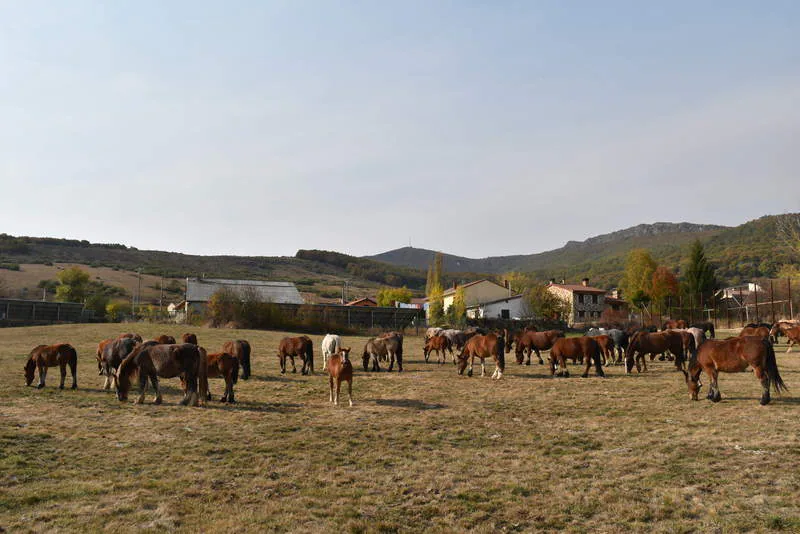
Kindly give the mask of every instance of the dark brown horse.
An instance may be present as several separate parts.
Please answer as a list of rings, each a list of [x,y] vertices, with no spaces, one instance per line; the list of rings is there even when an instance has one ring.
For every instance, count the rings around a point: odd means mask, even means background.
[[[182,335],[182,339],[183,343],[190,343],[196,345],[198,345],[197,336],[193,333],[185,333]]]
[[[437,353],[437,361],[440,365],[446,362],[446,351],[449,351],[455,363],[452,346],[449,338],[442,334],[440,334],[429,338],[425,343],[423,351],[424,355],[424,359],[426,363],[428,363],[431,352],[436,351]]]
[[[104,340],[99,343],[97,349],[96,353],[96,357],[98,365],[98,370],[100,375],[103,375],[102,358],[103,352],[106,346],[110,345],[114,340],[113,338],[109,338]]]
[[[642,366],[646,372],[647,370],[645,355],[650,354],[652,362],[656,355],[662,355],[668,351],[675,355],[675,364],[678,369],[682,369],[685,358],[685,354],[683,348],[683,338],[678,332],[668,331],[660,332],[638,332],[631,339],[625,356],[626,364],[626,373],[631,373],[635,363],[638,372],[642,372]]]
[[[378,337],[368,340],[365,345],[362,355],[362,362],[365,372],[370,369],[370,360],[372,360],[372,371],[376,372],[380,371],[379,361],[389,361],[388,371],[391,372],[396,361],[398,365],[398,372],[402,371],[403,340],[401,336],[393,335],[386,337]]]
[[[684,371],[691,401],[697,400],[701,385],[699,379],[701,372],[705,372],[710,380],[708,399],[717,402],[722,400],[717,381],[719,372],[743,372],[748,366],[753,368],[756,377],[762,384],[761,406],[770,403],[770,384],[779,395],[782,390],[787,389],[778,371],[774,349],[768,339],[755,336],[746,337],[737,337],[724,340],[708,340],[698,348],[696,354],[690,361],[688,373]]]
[[[681,319],[676,320],[668,320],[664,322],[661,329],[662,331],[672,329],[685,329],[688,325],[687,321]]]
[[[550,373],[552,377],[555,373],[555,367],[557,363],[559,367],[559,374],[567,378],[569,374],[566,364],[566,359],[571,357],[574,361],[579,360],[583,362],[585,367],[582,377],[587,378],[593,361],[595,366],[596,376],[605,377],[602,367],[602,353],[599,345],[595,337],[583,336],[582,337],[562,338],[556,339],[550,351]]]
[[[36,387],[40,389],[45,387],[45,381],[48,367],[60,366],[61,376],[59,389],[64,389],[67,366],[69,366],[72,377],[72,389],[77,389],[77,380],[76,376],[77,362],[77,354],[75,348],[68,344],[58,344],[54,345],[40,345],[34,348],[30,353],[24,369],[25,374],[26,386],[30,386],[34,379],[36,370],[39,375],[39,382]]]
[[[595,340],[599,347],[602,355],[602,363],[605,367],[609,362],[613,362],[615,354],[615,346],[614,342],[609,335],[601,334],[602,335],[592,336]]]
[[[765,338],[769,338],[770,334],[770,327],[765,326],[761,325],[762,326],[746,326],[739,332],[739,337],[753,336]]]
[[[700,321],[702,322],[693,323],[690,327],[701,329],[704,333],[708,333],[710,338],[715,339],[715,330],[714,323],[710,321]]]
[[[204,348],[200,347],[200,354],[205,357],[206,367],[205,374],[205,385],[200,389],[205,389],[206,393],[206,399],[211,401],[211,394],[208,385],[208,378],[223,378],[225,382],[225,391],[219,402],[228,403],[235,403],[234,390],[235,377],[238,376],[239,368],[239,363],[238,359],[228,353],[223,352],[208,354]],[[182,377],[182,381],[185,390],[185,381]]]
[[[239,366],[242,372],[241,377],[243,380],[247,380],[251,375],[251,346],[248,341],[244,340],[227,341],[223,344],[222,351],[232,355],[239,361]],[[234,378],[234,383],[238,382],[238,376]]]
[[[109,390],[113,381],[113,377],[122,361],[133,351],[137,344],[135,340],[131,337],[124,337],[115,340],[105,346],[101,355],[99,363],[100,368],[100,375],[104,375],[105,379],[103,389]],[[155,344],[152,341],[147,343]]]
[[[531,353],[535,352],[540,365],[544,363],[539,351],[549,350],[553,345],[557,339],[564,337],[564,333],[559,330],[551,330],[539,332],[534,330],[524,330],[515,333],[513,339],[509,341],[505,348],[506,354],[511,351],[512,346],[516,346],[515,352],[517,364],[522,364],[527,353],[526,365],[530,365],[531,361]]]
[[[137,342],[138,343],[142,343],[143,339],[141,335],[137,333],[123,333],[117,338],[130,338]]]
[[[485,358],[492,358],[495,363],[495,370],[492,375],[493,379],[501,379],[505,366],[505,337],[494,333],[490,333],[485,335],[477,334],[471,337],[466,343],[461,353],[458,357],[458,374],[463,374],[464,370],[468,367],[467,376],[471,377],[473,374],[474,359],[479,357],[481,364],[481,376],[485,376]]]
[[[154,339],[159,344],[169,344],[171,345],[176,344],[176,340],[173,336],[165,335],[161,335]]]
[[[286,337],[281,340],[278,349],[278,355],[280,362],[281,374],[285,374],[286,370],[286,359],[290,357],[292,365],[292,373],[296,373],[295,356],[300,357],[303,363],[301,371],[302,375],[313,374],[314,370],[313,363],[313,342],[307,335],[295,337]]]
[[[144,403],[145,391],[149,379],[156,393],[153,404],[161,404],[162,400],[158,378],[168,378],[183,377],[185,395],[180,404],[198,406],[200,398],[206,399],[207,378],[206,373],[207,366],[199,348],[191,344],[159,344],[151,345],[141,344],[123,360],[118,369],[115,381],[117,396],[120,401],[127,400],[133,375],[138,375],[140,393],[135,404]]]
[[[338,406],[341,383],[346,381],[348,385],[349,406],[353,406],[352,388],[353,372],[353,366],[349,359],[350,348],[342,348],[340,351],[334,354],[328,359],[326,368],[329,375],[330,401]],[[334,392],[334,384],[335,386],[335,395]]]

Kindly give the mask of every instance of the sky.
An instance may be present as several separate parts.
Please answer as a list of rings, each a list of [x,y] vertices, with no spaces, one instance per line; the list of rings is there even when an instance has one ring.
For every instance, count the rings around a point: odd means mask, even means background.
[[[0,231],[14,235],[62,237],[195,254],[292,255],[299,249],[318,248],[365,256],[408,245],[472,257],[533,253],[642,223],[662,221],[736,225],[763,215],[800,210],[800,1],[788,0],[642,2],[638,0],[434,1],[271,1],[140,0],[59,2],[0,0]]]

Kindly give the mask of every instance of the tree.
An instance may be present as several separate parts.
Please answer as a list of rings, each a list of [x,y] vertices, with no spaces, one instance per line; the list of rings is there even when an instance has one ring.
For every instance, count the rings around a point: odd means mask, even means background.
[[[460,326],[466,324],[466,310],[467,306],[466,303],[465,292],[462,286],[458,286],[456,290],[454,297],[453,303],[446,312],[450,323],[456,326]]]
[[[380,289],[377,293],[376,298],[378,306],[386,306],[390,307],[395,305],[395,302],[410,303],[412,298],[412,292],[405,286],[401,288],[391,288],[389,287]]]
[[[217,325],[224,324],[235,320],[238,314],[238,308],[240,304],[240,299],[236,293],[229,288],[223,287],[216,291],[210,298],[208,304],[208,315],[212,322]]]
[[[82,302],[86,299],[89,287],[90,275],[85,271],[77,267],[73,267],[62,270],[58,275],[59,284],[56,289],[56,300],[64,302]]]
[[[652,273],[651,288],[650,295],[654,302],[661,304],[667,296],[676,296],[679,292],[679,284],[676,276],[668,267],[660,266]]]
[[[524,293],[524,299],[527,310],[531,316],[554,319],[562,318],[568,311],[568,304],[548,289],[546,284],[537,284],[530,285]]]
[[[109,302],[109,297],[99,293],[95,293],[87,296],[85,300],[85,308],[94,312],[95,316],[99,318],[104,317],[106,312],[106,307]]]
[[[717,288],[717,282],[715,276],[714,268],[706,259],[703,246],[699,240],[695,240],[691,248],[687,268],[686,268],[684,280],[687,293],[694,296],[700,294],[708,296]]]
[[[627,295],[631,297],[640,293],[650,295],[652,288],[653,273],[656,271],[657,265],[651,256],[648,250],[639,248],[631,250],[627,256],[624,274],[622,284],[623,295]]]
[[[131,311],[131,304],[127,301],[115,301],[107,304],[106,307],[106,315],[108,319],[114,322],[121,321],[126,316],[130,315]]]
[[[800,257],[800,212],[793,214],[786,214],[778,217],[776,222],[778,234],[784,243],[795,255]]]
[[[432,286],[430,294],[428,296],[428,321],[430,325],[438,325],[442,324],[444,320],[443,297],[443,291],[440,285],[436,284]]]

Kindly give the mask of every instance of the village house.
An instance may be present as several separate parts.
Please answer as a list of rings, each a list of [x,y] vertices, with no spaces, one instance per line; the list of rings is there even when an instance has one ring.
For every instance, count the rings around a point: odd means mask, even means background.
[[[484,303],[496,301],[500,299],[506,298],[512,295],[507,285],[502,285],[486,279],[483,279],[460,285],[455,284],[443,292],[443,310],[446,312],[453,305],[458,288],[462,289],[464,294],[465,303],[467,308],[476,306]]]
[[[529,316],[527,306],[522,295],[514,295],[496,300],[482,303],[467,307],[467,317],[473,319],[513,319],[517,320]]]
[[[580,285],[563,283],[557,284],[552,279],[547,287],[549,291],[565,302],[567,309],[566,316],[561,318],[571,327],[599,320],[601,315],[607,306],[605,290],[589,286],[589,278],[584,278]]]
[[[378,307],[377,301],[369,297],[365,297],[346,303],[345,306],[368,307]]]

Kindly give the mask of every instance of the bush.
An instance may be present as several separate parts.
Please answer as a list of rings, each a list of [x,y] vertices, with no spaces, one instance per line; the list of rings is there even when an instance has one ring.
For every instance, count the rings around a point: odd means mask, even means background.
[[[20,265],[16,263],[11,263],[3,262],[1,263],[0,264],[0,269],[10,270],[15,271],[20,271]]]

